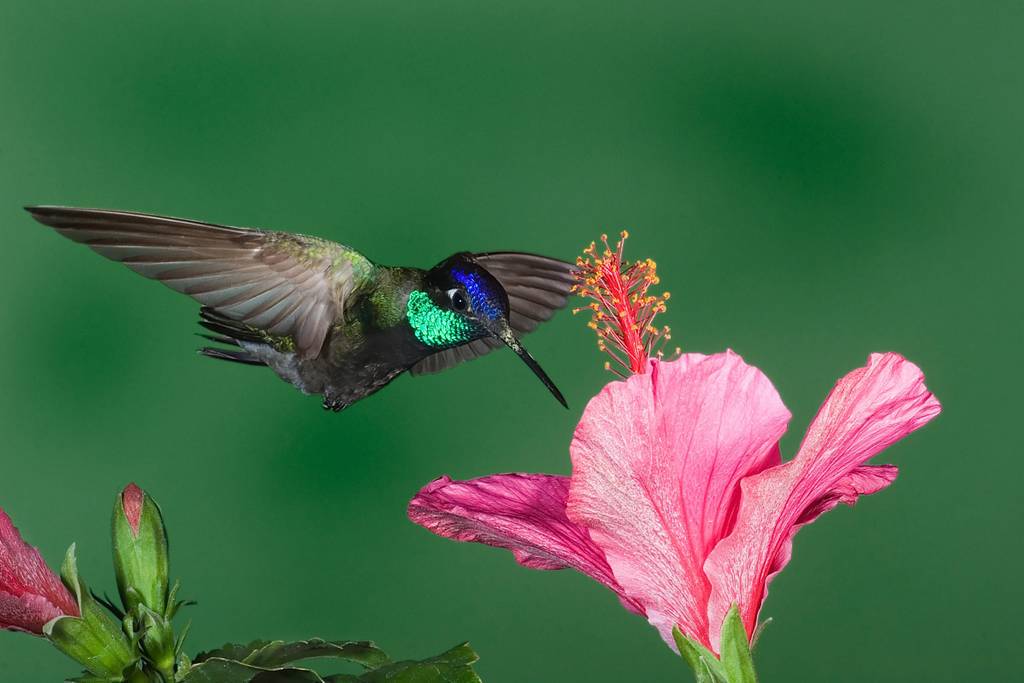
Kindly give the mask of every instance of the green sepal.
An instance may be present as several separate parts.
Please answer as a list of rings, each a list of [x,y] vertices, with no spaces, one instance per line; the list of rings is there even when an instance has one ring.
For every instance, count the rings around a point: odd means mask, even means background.
[[[183,653],[184,643],[190,631],[192,622],[188,621],[178,636],[176,641],[174,650],[177,658],[180,662],[183,656],[187,658]]]
[[[672,629],[673,636],[681,656],[693,670],[697,683],[730,683],[722,664],[716,656],[699,642],[691,639],[684,635],[677,626]]]
[[[759,643],[766,629],[773,621],[773,619],[769,617],[757,625],[750,641],[750,648],[752,652],[755,649]]]
[[[61,571],[61,580],[77,600],[80,617],[63,616],[53,619],[43,627],[44,635],[61,651],[84,666],[88,672],[101,681],[124,681],[123,672],[136,661],[129,643],[119,625],[111,616],[93,597],[78,575],[74,543],[68,549]]]
[[[140,605],[143,629],[141,640],[141,645],[146,661],[167,680],[173,680],[178,650],[171,622],[160,615]]]
[[[141,670],[133,667],[125,672],[124,679],[125,683],[152,683],[151,679]],[[78,677],[65,679],[65,683],[109,683],[110,679],[106,678],[97,677],[90,674],[85,674]]]
[[[721,636],[721,663],[727,677],[728,683],[757,683],[757,678],[746,631],[739,613],[737,605],[733,604],[726,616],[723,624]]]
[[[182,607],[191,606],[198,604],[193,600],[177,600],[177,596],[180,586],[180,581],[176,580],[169,590],[167,598],[167,607],[164,615],[167,620],[171,620],[175,617]]]
[[[197,663],[216,658],[233,660],[256,667],[269,668],[279,667],[300,660],[317,657],[332,657],[356,663],[368,669],[379,667],[390,662],[386,654],[369,641],[327,641],[317,638],[304,641],[287,642],[283,641],[255,641],[246,645],[227,644],[214,651],[201,653],[194,658]]]
[[[124,683],[162,683],[159,678],[152,678],[150,674],[140,668],[136,665],[125,671]]]
[[[137,533],[133,530],[125,512],[124,499],[127,488],[118,495],[114,508],[112,522],[112,537],[114,568],[121,600],[127,613],[134,613],[139,604],[143,604],[151,610],[161,615],[166,615],[168,607],[168,596],[169,554],[167,538],[161,511],[155,501],[146,493],[135,487],[143,496]]]

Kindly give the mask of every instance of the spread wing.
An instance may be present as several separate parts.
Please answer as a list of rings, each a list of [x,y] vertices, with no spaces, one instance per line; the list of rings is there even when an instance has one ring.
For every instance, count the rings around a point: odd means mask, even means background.
[[[498,280],[507,293],[510,307],[509,323],[514,332],[519,336],[533,331],[543,322],[549,320],[555,312],[565,306],[574,282],[575,265],[555,259],[538,255],[518,252],[495,252],[474,254],[474,259]],[[498,340],[488,337],[433,354],[422,360],[411,368],[411,374],[416,375],[439,372],[465,361],[477,358],[505,344]]]
[[[274,336],[291,338],[302,359],[319,355],[331,324],[343,315],[346,301],[374,267],[364,256],[339,244],[316,238],[277,232],[213,225],[195,221],[118,211],[43,206],[26,208],[36,220],[147,277],[155,279],[228,317]]]

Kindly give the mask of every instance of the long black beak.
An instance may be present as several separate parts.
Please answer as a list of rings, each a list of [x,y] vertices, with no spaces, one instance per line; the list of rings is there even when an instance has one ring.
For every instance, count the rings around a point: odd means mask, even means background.
[[[511,329],[506,321],[502,321],[499,328],[491,333],[502,341],[517,354],[542,382],[552,394],[564,407],[568,408],[567,402],[559,390],[537,362],[523,346]]]

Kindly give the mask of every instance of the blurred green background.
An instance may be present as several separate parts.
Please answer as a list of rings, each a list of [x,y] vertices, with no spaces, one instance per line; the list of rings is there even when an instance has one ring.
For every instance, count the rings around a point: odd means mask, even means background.
[[[313,2],[4,2],[0,7],[0,217],[5,258],[0,281],[0,504],[55,566],[69,542],[78,541],[81,571],[95,589],[113,591],[107,524],[115,492],[133,479],[159,499],[171,528],[173,567],[194,607],[190,651],[258,637],[370,638],[400,656],[427,656],[467,638],[479,652],[485,681],[683,681],[690,675],[644,621],[625,612],[611,593],[580,574],[521,569],[505,551],[441,540],[406,521],[405,504],[419,486],[444,473],[463,478],[501,471],[567,472],[570,434],[586,401],[609,379],[585,322],[564,313],[526,343],[571,401],[565,412],[511,353],[499,353],[436,377],[407,378],[336,416],[264,371],[199,359],[195,304],[36,225],[19,207],[30,202],[122,208],[318,234],[354,245],[379,262],[428,266],[456,250],[524,249],[570,258],[602,232],[630,228],[629,255],[654,258],[672,299],[665,320],[688,351],[735,349],[772,378],[795,417],[782,449],[790,456],[831,383],[874,351],[897,350],[920,365],[945,408],[939,420],[882,456],[903,470],[894,487],[827,516],[799,535],[792,564],[775,582],[762,615],[775,618],[757,653],[763,680],[897,681],[1007,680],[1017,669],[1022,570],[1019,411],[1021,322],[1020,221],[1024,213],[1024,7],[1019,3],[647,3]],[[0,681],[57,681],[75,669],[41,640],[0,632]]]

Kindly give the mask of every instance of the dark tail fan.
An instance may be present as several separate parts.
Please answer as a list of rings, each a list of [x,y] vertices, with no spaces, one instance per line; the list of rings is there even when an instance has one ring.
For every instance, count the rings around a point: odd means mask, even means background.
[[[200,354],[208,357],[250,365],[261,366],[266,364],[240,347],[239,341],[249,341],[262,343],[266,341],[259,333],[244,324],[226,317],[210,307],[202,307],[200,311],[200,325],[215,333],[215,335],[200,334],[200,336],[216,343],[233,346],[237,348],[225,349],[214,347],[204,347],[198,350]]]
[[[218,335],[229,339],[228,343],[237,345],[236,341],[245,341],[257,343],[266,343],[267,339],[263,333],[243,323],[225,316],[215,309],[208,307],[201,307],[199,324]],[[219,338],[213,341],[221,341]]]
[[[260,366],[266,365],[265,363],[257,359],[244,350],[238,350],[222,349],[211,347],[203,347],[197,352],[207,357],[235,362],[249,365]]]

